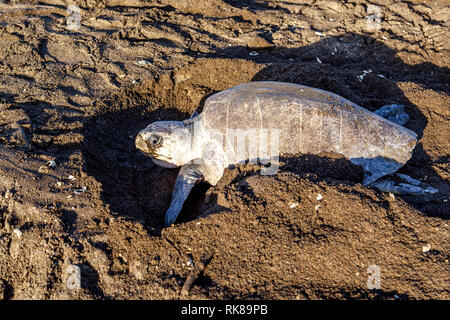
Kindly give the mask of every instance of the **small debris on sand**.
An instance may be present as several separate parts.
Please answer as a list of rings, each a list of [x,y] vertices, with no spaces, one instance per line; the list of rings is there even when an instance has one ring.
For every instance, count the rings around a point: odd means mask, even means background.
[[[81,187],[83,188],[75,189],[74,192],[76,195],[84,194],[82,193],[86,192],[87,188],[88,187]]]
[[[289,207],[292,208],[294,208],[298,206],[300,204],[297,202],[292,202],[294,203],[290,203]]]
[[[12,234],[16,236],[16,237],[20,239],[22,235],[22,231],[19,229],[17,228],[13,230]]]
[[[188,276],[181,290],[181,295],[186,296],[189,292],[194,282],[204,270],[211,260],[213,256],[213,252],[205,256],[200,262],[195,265],[195,267]]]

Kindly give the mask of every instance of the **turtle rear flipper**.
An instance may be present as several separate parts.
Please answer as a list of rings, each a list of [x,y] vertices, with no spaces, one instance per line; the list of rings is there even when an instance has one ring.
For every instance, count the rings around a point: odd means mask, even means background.
[[[375,111],[374,113],[379,115],[388,120],[403,126],[405,124],[409,121],[410,118],[409,115],[405,112],[404,107],[403,105],[392,104],[390,105],[386,105]]]
[[[349,161],[356,165],[360,165],[364,169],[364,173],[363,185],[368,185],[381,178],[395,172],[403,166],[404,164],[391,159],[380,156],[373,158],[366,158],[362,157],[358,158],[351,158]]]
[[[362,166],[365,172],[363,183],[363,185],[370,185],[384,192],[390,192],[396,194],[425,195],[430,195],[438,193],[438,190],[425,183],[411,177],[405,174],[394,173],[403,166],[403,164],[383,157],[377,157],[372,159],[360,158],[354,158],[349,160],[354,164]]]
[[[405,174],[396,173],[392,175],[378,180],[371,183],[370,185],[384,192],[388,192],[396,194],[423,195],[430,195],[437,194],[438,190],[425,183],[411,177]]]

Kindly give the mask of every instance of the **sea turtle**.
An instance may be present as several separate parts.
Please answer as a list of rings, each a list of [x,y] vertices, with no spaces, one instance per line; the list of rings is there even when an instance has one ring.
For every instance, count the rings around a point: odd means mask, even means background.
[[[219,181],[225,168],[231,165],[247,161],[255,163],[259,160],[263,165],[262,174],[273,174],[278,170],[278,157],[279,153],[289,153],[318,154],[322,152],[333,152],[344,156],[364,169],[363,185],[372,185],[383,191],[397,193],[422,194],[434,194],[437,190],[407,175],[394,173],[408,161],[416,144],[416,133],[386,118],[403,124],[408,117],[400,105],[385,106],[376,113],[371,112],[340,96],[327,91],[291,83],[263,81],[245,83],[217,93],[206,99],[202,112],[182,121],[161,121],[152,123],[137,134],[135,146],[158,165],[170,168],[182,166],[176,180],[171,203],[166,213],[165,223],[168,227],[175,221],[185,200],[196,183],[202,180],[214,185]]]

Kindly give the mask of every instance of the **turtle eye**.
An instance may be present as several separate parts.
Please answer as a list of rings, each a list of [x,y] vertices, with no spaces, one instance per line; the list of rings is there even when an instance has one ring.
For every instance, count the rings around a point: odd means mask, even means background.
[[[156,148],[161,146],[163,142],[163,138],[161,136],[154,134],[152,135],[151,135],[148,141],[149,145],[153,148]]]

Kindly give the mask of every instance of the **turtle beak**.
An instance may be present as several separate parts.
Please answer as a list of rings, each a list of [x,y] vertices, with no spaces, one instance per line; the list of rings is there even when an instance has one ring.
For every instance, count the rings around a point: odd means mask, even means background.
[[[148,146],[144,139],[143,135],[143,131],[140,131],[135,140],[135,144],[136,148],[140,150],[146,154],[148,154],[149,153]]]

